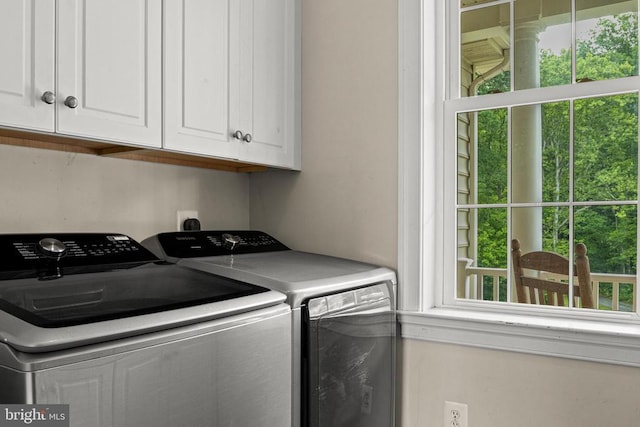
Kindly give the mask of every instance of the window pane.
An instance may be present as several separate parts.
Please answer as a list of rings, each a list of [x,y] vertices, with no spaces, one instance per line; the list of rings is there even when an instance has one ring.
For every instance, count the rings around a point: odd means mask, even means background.
[[[569,153],[570,139],[570,102],[563,102],[542,104],[542,163],[543,185],[543,202],[564,202],[569,201],[570,151]]]
[[[457,176],[457,200],[458,204],[470,204],[474,202],[474,188],[473,172],[475,169],[473,165],[475,141],[473,127],[473,118],[476,114],[472,112],[470,113],[461,113],[457,115]]]
[[[534,251],[548,251],[557,253],[565,257],[569,257],[569,207],[546,207],[516,208],[512,209],[512,215],[511,219],[512,229],[512,239],[518,239],[523,253]]]
[[[476,114],[477,126],[477,203],[486,204],[507,203],[507,168],[508,122],[507,108],[491,110],[481,111]]]
[[[545,3],[538,26],[538,55],[540,78],[540,87],[554,86],[572,83],[572,36],[571,13],[571,0],[557,0]],[[524,14],[526,10],[522,10],[522,3],[530,5],[531,1],[518,0],[515,5],[516,21],[516,41],[521,36],[527,36],[526,27],[521,24],[524,17],[519,21],[517,17]],[[519,73],[515,74],[517,89],[520,83]],[[516,53],[519,49],[518,41],[516,43]]]
[[[541,105],[529,105],[512,108],[512,149],[511,153],[512,165],[512,202],[542,202],[542,152]]]
[[[461,96],[465,97],[489,93],[510,91],[509,64],[509,55],[510,37],[509,32],[510,8],[509,4],[501,4],[461,13]]]
[[[626,205],[603,206],[576,207],[574,216],[575,226],[575,241],[584,243],[587,247],[592,273],[636,275],[637,212],[637,207]]]
[[[475,112],[458,113],[457,144],[457,175],[458,179],[457,192],[457,199],[459,204],[472,204],[479,203],[484,204],[507,203],[507,127],[507,109],[498,109]]]
[[[633,200],[637,199],[638,111],[638,98],[637,93],[597,98],[576,100],[574,106],[574,178],[575,182],[574,195],[575,201],[614,201]]]
[[[574,217],[576,242],[584,243],[587,248],[594,293],[599,308],[607,310],[631,311],[633,307],[633,297],[635,278],[637,271],[637,207],[626,205],[576,207]]]
[[[593,0],[576,0],[576,74],[577,81],[603,80],[638,75],[638,48],[637,17],[638,7],[636,2],[609,1],[609,7],[593,7]]]
[[[569,198],[569,174],[570,106],[569,102],[558,102],[539,105],[513,107],[512,113],[512,201],[522,203],[551,202],[567,202]]]
[[[500,268],[507,268],[507,210],[503,208],[497,208],[493,209],[477,209],[477,243],[478,251],[477,264],[479,267]]]
[[[458,209],[458,281],[457,297],[462,298],[479,299],[493,301],[507,301],[507,210],[503,208],[486,208],[481,209]]]
[[[568,220],[569,208],[565,207],[552,207],[538,208],[516,208],[512,210],[512,237],[518,241],[518,245],[513,245],[513,250],[518,249],[523,261],[517,262],[513,259],[514,275],[514,301],[527,304],[564,306],[569,308],[569,275],[570,271],[569,254],[569,224]],[[530,264],[526,264],[526,268],[521,264],[530,252],[546,251],[546,256],[539,255],[531,259]],[[517,268],[518,263],[522,267],[519,275]],[[579,306],[579,301],[575,301],[571,306]],[[543,283],[535,283],[540,280],[546,281]]]
[[[569,207],[562,207],[555,206],[542,208],[542,250],[557,253],[568,258],[570,252],[569,249]]]

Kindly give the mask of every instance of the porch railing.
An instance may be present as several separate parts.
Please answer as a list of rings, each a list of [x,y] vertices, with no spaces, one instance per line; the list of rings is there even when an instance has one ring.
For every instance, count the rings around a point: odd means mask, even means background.
[[[500,301],[500,296],[504,301],[505,297],[508,269],[476,267],[472,265],[473,261],[469,259],[460,259],[458,267],[458,277],[464,280],[459,280],[458,298]],[[636,311],[636,303],[637,281],[635,275],[607,274],[592,272],[591,274],[593,293],[597,307],[608,310],[634,312]],[[621,300],[621,291],[622,287],[631,287],[631,299]],[[492,295],[485,298],[485,284],[492,289]],[[602,290],[606,287],[611,289],[611,296],[602,295]]]

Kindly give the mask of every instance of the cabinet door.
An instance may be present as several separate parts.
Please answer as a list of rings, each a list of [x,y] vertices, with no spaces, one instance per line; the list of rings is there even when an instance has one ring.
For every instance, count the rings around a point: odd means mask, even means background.
[[[58,0],[58,16],[57,39],[58,53],[57,76],[58,85],[57,98],[57,129],[59,133],[151,146],[161,146],[161,2],[157,0]],[[75,109],[64,100],[77,101]]]
[[[54,105],[45,103],[41,98],[45,92],[50,92],[54,97],[54,24],[55,19],[54,2],[47,0],[1,0],[0,5],[0,55],[2,62],[0,69],[0,125],[22,127],[46,131],[54,131]]]
[[[237,96],[232,100],[232,111],[231,130],[239,129],[251,135],[251,142],[241,142],[240,159],[263,164],[295,168],[299,168],[299,159],[296,115],[299,111],[295,94],[299,76],[296,60],[300,41],[296,4],[296,0],[273,0],[268,2],[256,0],[240,0],[233,3],[236,8],[231,15],[233,28],[241,30],[232,34],[238,38],[232,41],[232,78],[231,93]]]
[[[165,95],[164,128],[164,147],[173,150],[224,157],[237,158],[239,141],[232,139],[229,124],[229,0],[165,0],[164,91]]]

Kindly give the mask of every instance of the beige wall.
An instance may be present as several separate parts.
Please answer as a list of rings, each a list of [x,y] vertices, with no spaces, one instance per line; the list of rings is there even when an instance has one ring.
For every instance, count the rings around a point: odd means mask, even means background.
[[[640,425],[640,370],[633,368],[499,351],[413,341],[406,341],[403,348],[404,386],[402,390],[403,427],[442,427],[445,400],[468,403],[468,427],[565,427],[569,426],[592,427],[628,427]]]
[[[298,249],[337,255],[396,267],[397,250],[397,4],[388,0],[303,0],[302,91],[302,173],[276,171],[252,176],[251,181],[251,226],[273,234],[289,245]]]
[[[139,241],[155,233],[176,229],[176,210],[198,210],[204,228],[236,228],[249,227],[249,175],[97,157],[86,155],[0,145],[0,232],[97,231],[126,233]]]

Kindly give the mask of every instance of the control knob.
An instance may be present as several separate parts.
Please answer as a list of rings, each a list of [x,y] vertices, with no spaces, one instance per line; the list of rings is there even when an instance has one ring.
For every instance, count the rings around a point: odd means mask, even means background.
[[[38,242],[37,247],[38,252],[45,257],[57,260],[61,258],[66,255],[67,249],[63,242],[54,238],[43,238]]]
[[[226,233],[222,235],[224,248],[229,250],[231,251],[235,249],[240,243],[242,239],[238,236],[236,236]]]
[[[54,238],[42,238],[36,245],[36,251],[42,256],[40,259],[37,273],[39,280],[51,280],[63,277],[63,269],[60,261],[62,257],[66,255],[67,249],[63,242]]]

